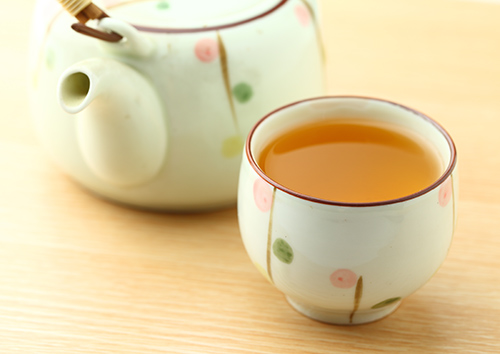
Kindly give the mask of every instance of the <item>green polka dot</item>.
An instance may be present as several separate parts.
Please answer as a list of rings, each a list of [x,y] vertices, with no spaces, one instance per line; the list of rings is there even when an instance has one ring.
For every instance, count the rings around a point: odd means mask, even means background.
[[[242,153],[243,145],[243,139],[239,136],[233,136],[229,138],[228,138],[223,142],[222,149],[222,155],[227,158],[231,158],[237,156],[238,156]]]
[[[284,239],[280,238],[279,238],[274,241],[273,246],[274,247],[272,247],[274,255],[281,261],[287,264],[291,264],[293,260],[294,256],[293,250],[289,244]]]
[[[55,55],[53,50],[49,48],[49,49],[46,50],[45,55],[45,63],[46,67],[50,70],[53,70],[54,67]]]
[[[395,297],[383,301],[376,304],[371,307],[372,309],[376,309],[384,307],[389,305],[402,299],[400,298],[402,297]]]
[[[249,84],[245,83],[239,83],[233,88],[232,92],[237,101],[241,103],[245,103],[249,101],[252,97],[253,96],[253,92],[252,88]]]
[[[161,10],[165,10],[169,8],[170,6],[168,2],[165,1],[161,1],[157,3],[157,6],[156,4],[157,9]]]

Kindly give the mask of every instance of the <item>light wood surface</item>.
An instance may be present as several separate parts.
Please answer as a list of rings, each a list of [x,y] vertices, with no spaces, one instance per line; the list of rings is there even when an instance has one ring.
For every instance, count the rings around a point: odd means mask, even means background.
[[[500,353],[500,3],[451,0],[321,0],[323,34],[327,51],[329,93],[367,95],[398,101],[428,114],[447,128],[458,146],[461,185],[457,227],[452,247],[443,267],[427,285],[405,300],[396,312],[382,321],[355,327],[334,326],[315,322],[295,312],[280,294],[261,276],[248,259],[240,239],[235,209],[203,214],[183,215],[149,213],[125,208],[94,198],[61,173],[44,152],[33,133],[25,90],[29,27],[34,0],[2,0],[3,17],[0,34],[0,259],[0,353],[370,353],[383,352],[414,353]]]

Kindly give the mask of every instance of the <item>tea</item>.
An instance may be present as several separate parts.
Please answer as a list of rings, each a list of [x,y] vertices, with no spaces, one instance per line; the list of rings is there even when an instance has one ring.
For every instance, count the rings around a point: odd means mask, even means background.
[[[443,171],[442,164],[433,147],[417,134],[405,128],[394,124],[364,119],[332,119],[298,127],[276,138],[264,148],[257,161],[262,170],[272,179],[290,190],[313,197],[339,202],[354,203],[363,203],[383,201],[403,197],[417,192],[429,186],[437,180]]]

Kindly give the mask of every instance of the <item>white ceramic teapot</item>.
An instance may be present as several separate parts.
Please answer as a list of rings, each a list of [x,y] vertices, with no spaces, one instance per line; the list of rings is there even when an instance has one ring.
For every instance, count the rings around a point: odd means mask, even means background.
[[[233,204],[236,199],[238,174],[243,143],[249,130],[264,114],[286,103],[324,93],[322,49],[318,28],[316,6],[312,0],[136,0],[111,0],[94,2],[110,16],[100,20],[93,26],[98,32],[118,34],[124,38],[117,42],[109,42],[78,33],[70,28],[76,20],[63,10],[56,0],[38,0],[35,12],[30,59],[30,97],[36,129],[43,144],[61,168],[86,188],[107,199],[138,207],[179,211],[210,209]]]

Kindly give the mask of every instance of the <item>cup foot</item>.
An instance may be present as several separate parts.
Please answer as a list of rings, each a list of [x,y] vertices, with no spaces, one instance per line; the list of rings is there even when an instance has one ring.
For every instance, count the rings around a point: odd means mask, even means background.
[[[379,309],[359,310],[353,313],[350,311],[336,310],[314,307],[286,296],[286,299],[292,307],[300,313],[312,319],[322,322],[340,325],[352,325],[363,324],[373,322],[383,318],[395,311],[400,305],[401,301],[398,301]]]

